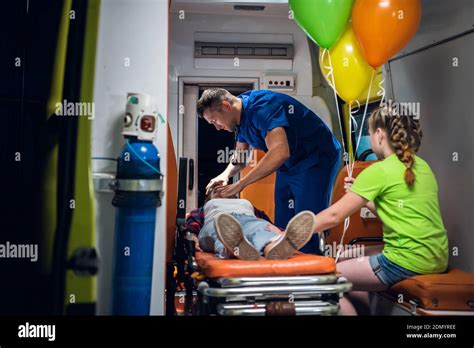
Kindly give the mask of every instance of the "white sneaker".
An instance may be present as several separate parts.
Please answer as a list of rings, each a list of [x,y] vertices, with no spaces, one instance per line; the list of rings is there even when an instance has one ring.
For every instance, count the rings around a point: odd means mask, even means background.
[[[304,211],[299,213],[290,220],[282,237],[268,244],[264,251],[265,257],[267,259],[286,259],[309,242],[314,232],[316,222],[315,215],[310,211]]]
[[[214,222],[219,239],[223,244],[228,252],[232,253],[237,258],[244,260],[259,260],[260,256],[259,252],[255,249],[245,237],[239,222],[235,217],[227,213],[222,213],[217,215]]]

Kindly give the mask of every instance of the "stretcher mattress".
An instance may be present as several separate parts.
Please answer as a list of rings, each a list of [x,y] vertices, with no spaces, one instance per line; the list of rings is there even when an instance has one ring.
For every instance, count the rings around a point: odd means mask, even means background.
[[[236,259],[222,259],[218,258],[212,253],[196,252],[196,261],[200,267],[200,272],[204,274],[209,278],[234,277],[251,277],[284,276],[310,275],[334,273],[336,268],[334,259],[322,256],[308,254],[298,253],[286,260],[266,260],[263,258],[258,261],[248,261]]]

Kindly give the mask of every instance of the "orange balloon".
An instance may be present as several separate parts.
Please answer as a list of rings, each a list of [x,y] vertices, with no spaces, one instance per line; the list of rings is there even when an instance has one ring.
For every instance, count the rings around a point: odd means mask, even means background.
[[[352,23],[354,31],[363,50],[366,60],[373,68],[377,68],[384,64],[391,57],[406,45],[416,32],[420,23],[421,15],[421,7],[420,0],[357,0],[353,7],[352,16]]]

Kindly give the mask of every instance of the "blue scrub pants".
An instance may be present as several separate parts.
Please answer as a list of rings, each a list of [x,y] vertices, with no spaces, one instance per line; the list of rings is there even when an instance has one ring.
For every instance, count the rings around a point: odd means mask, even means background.
[[[277,171],[275,186],[275,224],[281,228],[285,228],[290,219],[298,213],[305,210],[309,210],[316,214],[325,209],[329,206],[332,189],[340,166],[341,158],[340,152],[331,163],[321,162],[306,169],[296,170],[293,168],[289,171]],[[319,250],[319,237],[316,233],[312,238],[301,250],[303,252],[321,254]]]

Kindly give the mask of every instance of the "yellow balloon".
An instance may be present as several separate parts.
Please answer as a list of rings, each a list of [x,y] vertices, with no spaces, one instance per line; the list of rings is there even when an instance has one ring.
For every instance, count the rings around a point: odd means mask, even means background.
[[[382,67],[378,67],[380,68],[375,69],[374,75],[371,88],[370,87],[369,102],[371,102],[377,99],[380,99],[380,95],[377,93],[381,92],[381,85],[383,78]],[[369,93],[368,86],[356,99],[362,104],[366,103],[367,98],[367,94]]]
[[[319,58],[319,62],[322,74],[328,82],[330,86],[334,88],[331,76],[329,74],[330,60],[332,63],[336,93],[345,101],[351,104],[368,88],[372,74],[373,68],[366,62],[350,22],[345,31],[338,41],[326,52],[320,48]]]

